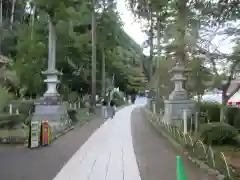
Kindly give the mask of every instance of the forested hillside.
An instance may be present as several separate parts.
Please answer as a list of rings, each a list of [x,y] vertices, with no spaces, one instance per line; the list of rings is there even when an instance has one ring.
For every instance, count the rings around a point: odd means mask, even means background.
[[[113,0],[103,0],[96,2],[90,2],[79,0],[23,0],[1,0],[1,11],[0,51],[2,56],[10,58],[7,67],[1,68],[1,80],[8,83],[3,83],[5,91],[14,92],[15,98],[22,96],[41,96],[45,89],[43,81],[45,77],[40,73],[47,69],[48,47],[48,17],[52,16],[57,31],[56,68],[64,74],[60,77],[61,83],[58,88],[61,95],[66,95],[72,92],[77,92],[83,94],[90,93],[91,85],[91,69],[92,53],[95,49],[92,49],[92,7],[95,13],[96,37],[95,41],[96,45],[96,90],[98,94],[103,93],[107,89],[114,86],[118,87],[126,92],[143,90],[146,79],[141,67],[143,56],[141,47],[130,38],[123,30],[123,24],[116,9],[116,2]]]

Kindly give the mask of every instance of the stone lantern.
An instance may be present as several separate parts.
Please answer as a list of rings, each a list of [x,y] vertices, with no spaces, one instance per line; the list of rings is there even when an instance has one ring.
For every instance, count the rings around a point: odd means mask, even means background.
[[[188,112],[192,112],[194,108],[196,103],[194,100],[189,100],[187,91],[183,88],[183,84],[186,79],[184,76],[184,72],[188,71],[190,70],[185,69],[183,65],[178,62],[176,64],[169,72],[173,74],[173,76],[171,80],[174,82],[174,88],[170,95],[169,94],[169,99],[164,101],[165,109],[164,113],[163,122],[169,124],[174,124],[180,127],[181,121],[179,121],[183,119],[183,110],[188,110]]]
[[[57,90],[57,84],[61,83],[58,79],[58,76],[63,75],[56,68],[56,32],[55,27],[50,18],[49,21],[49,25],[48,58],[48,67],[46,71],[42,72],[43,74],[47,76],[47,78],[43,81],[46,83],[47,87],[46,91],[43,96],[35,101],[35,111],[32,118],[32,121],[37,121],[48,120],[49,123],[52,128],[57,130],[53,134],[57,132],[62,130],[62,126],[66,125],[66,121],[67,123],[69,121],[69,117],[67,112],[68,102],[63,102]]]
[[[183,65],[181,65],[178,61],[175,66],[168,72],[173,74],[173,78],[172,76],[171,81],[173,81],[174,85],[174,89],[170,95],[169,98],[169,100],[186,100],[188,98],[187,91],[183,88],[183,84],[186,79],[183,74],[184,74],[185,70],[186,71]]]

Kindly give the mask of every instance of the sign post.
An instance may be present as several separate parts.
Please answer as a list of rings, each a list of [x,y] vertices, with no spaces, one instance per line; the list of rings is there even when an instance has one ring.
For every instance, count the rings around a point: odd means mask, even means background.
[[[35,148],[39,147],[40,135],[40,125],[39,121],[32,121],[30,125],[29,134],[29,148]]]

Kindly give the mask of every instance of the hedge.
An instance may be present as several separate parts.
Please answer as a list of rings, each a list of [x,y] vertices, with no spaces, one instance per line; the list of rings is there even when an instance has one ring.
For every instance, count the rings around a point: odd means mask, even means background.
[[[124,97],[119,93],[121,92],[113,92],[113,93],[112,97],[114,102],[116,103],[114,104],[118,107],[119,106],[121,106],[125,104],[124,99]]]
[[[205,144],[214,145],[219,145],[232,144],[236,144],[236,140],[235,140],[238,135],[238,133],[237,129],[230,125],[225,123],[217,122],[212,122],[214,123],[209,123],[201,125],[200,132],[200,136],[201,138]]]
[[[20,114],[0,114],[0,129],[11,129],[15,127],[16,125],[24,123],[25,117],[24,115]]]
[[[204,103],[200,103],[200,116],[205,119],[205,122],[209,121],[210,122],[219,122],[220,120],[220,111],[221,105],[217,103],[213,103],[203,102]],[[227,107],[227,112],[226,117],[228,121],[228,123],[238,129],[240,129],[240,109],[236,107],[230,106]]]
[[[8,113],[9,111],[9,104],[12,104],[13,112],[17,111],[16,110],[17,108],[20,114],[23,114],[27,116],[28,116],[30,112],[30,115],[34,110],[34,101],[32,100],[12,100],[14,101],[10,101],[7,106],[6,106],[4,111]]]
[[[34,109],[34,101],[30,100],[26,101],[26,100],[24,101],[20,101],[19,103],[19,107],[18,105],[19,112],[20,114],[29,115],[30,112],[30,114],[33,113]]]

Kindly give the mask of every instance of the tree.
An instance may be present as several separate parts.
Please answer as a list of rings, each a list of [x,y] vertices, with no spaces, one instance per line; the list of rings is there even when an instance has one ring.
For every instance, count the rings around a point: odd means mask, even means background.
[[[188,65],[188,67],[190,70],[190,72],[188,74],[188,81],[187,86],[189,91],[191,92],[192,96],[197,96],[198,100],[199,103],[201,99],[201,96],[204,94],[205,90],[209,88],[209,86],[213,79],[213,75],[210,70],[203,65],[203,61],[200,57],[196,57],[190,61]]]
[[[224,39],[231,37],[232,40],[238,40],[240,33],[238,24],[239,16],[239,7],[240,2],[232,0],[223,1],[221,0],[214,1],[206,0],[207,1],[187,0],[160,1],[150,0],[146,1],[140,0],[128,0],[130,8],[135,15],[141,19],[147,19],[151,16],[154,22],[154,34],[157,34],[157,47],[158,57],[163,56],[167,59],[171,59],[175,58],[186,66],[191,63],[192,69],[201,67],[204,71],[208,69],[205,65],[210,66],[214,77],[209,85],[204,85],[205,78],[208,79],[208,77],[202,77],[201,82],[202,80],[201,92],[196,91],[193,93],[202,94],[204,88],[219,85],[222,93],[223,101],[222,99],[221,121],[224,121],[226,105],[227,101],[233,94],[239,90],[238,86],[229,94],[227,94],[231,81],[235,78],[238,73],[238,68],[239,64],[238,59],[238,52],[236,49],[238,46],[238,42],[233,53],[227,54],[219,51],[217,46],[213,46],[212,42],[216,36],[226,36]],[[224,76],[219,73],[219,67],[223,61],[226,68]],[[201,56],[201,60],[196,65],[195,56]],[[144,68],[151,66],[151,62],[145,62]],[[192,82],[185,87],[191,88],[196,85]],[[160,85],[156,77],[155,85],[160,86]],[[149,33],[149,38],[153,37],[154,41],[156,37]],[[159,31],[164,32],[161,38],[159,36]],[[190,76],[197,76],[194,71]],[[202,64],[200,66],[193,67],[198,64]],[[156,72],[152,74],[157,77]],[[225,78],[222,84],[222,77]],[[160,17],[162,19],[159,24]],[[161,25],[160,31],[159,29],[159,25]],[[161,48],[161,54],[159,52]]]
[[[15,70],[20,80],[19,87],[15,89],[25,96],[40,96],[44,91],[44,87],[43,78],[40,72],[46,69],[48,52],[48,32],[47,25],[50,19],[51,26],[56,33],[57,40],[56,49],[56,67],[64,74],[61,78],[61,83],[58,88],[64,98],[71,92],[76,92],[80,94],[90,93],[91,86],[91,76],[96,84],[96,93],[100,93],[101,82],[106,78],[106,88],[111,77],[115,74],[115,86],[119,86],[123,90],[127,92],[133,89],[140,89],[144,87],[145,83],[140,83],[146,77],[137,70],[141,63],[142,51],[141,47],[128,36],[124,31],[117,11],[115,7],[115,1],[107,0],[98,1],[95,5],[96,33],[97,39],[92,45],[92,29],[94,29],[94,23],[92,27],[92,12],[91,3],[83,1],[65,0],[56,1],[36,0],[30,2],[26,0],[21,3],[17,0],[13,6],[12,0],[2,1],[3,9],[2,13],[3,23],[1,34],[1,51],[3,55],[8,56],[12,58],[11,67],[8,69]],[[101,66],[103,59],[105,62],[105,78],[101,78]],[[139,82],[129,86],[127,82],[133,82],[132,77],[140,78]],[[96,69],[92,76],[91,69],[95,65]],[[126,68],[130,69],[128,73],[125,73]],[[11,11],[14,5],[14,14]],[[134,75],[129,72],[136,71]],[[94,80],[94,74],[96,74],[96,79]],[[96,44],[92,51],[93,44]],[[55,55],[50,53],[51,57]],[[93,59],[93,66],[91,64]]]

